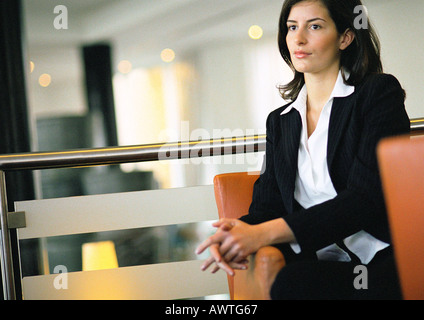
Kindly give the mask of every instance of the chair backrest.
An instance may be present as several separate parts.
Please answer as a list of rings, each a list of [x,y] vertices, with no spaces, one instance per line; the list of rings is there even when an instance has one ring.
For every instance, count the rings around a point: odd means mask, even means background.
[[[424,138],[412,138],[405,136],[403,137],[389,138],[384,140],[379,144],[378,151],[379,162],[391,229],[396,260],[404,299],[424,299],[424,274],[423,270],[424,262]]]
[[[240,172],[238,173],[228,173],[215,176],[214,181],[214,188],[216,204],[217,204],[219,218],[228,218],[237,219],[248,213],[248,210],[252,200],[253,190],[253,185],[259,176],[259,172]],[[228,277],[228,282],[230,297],[233,300],[235,296],[234,291],[234,278],[229,276]]]
[[[252,200],[253,190],[253,186],[259,176],[259,172],[241,172],[237,173],[228,173],[215,176],[214,181],[214,189],[218,212],[220,218],[230,218],[237,219],[248,213],[248,210]]]

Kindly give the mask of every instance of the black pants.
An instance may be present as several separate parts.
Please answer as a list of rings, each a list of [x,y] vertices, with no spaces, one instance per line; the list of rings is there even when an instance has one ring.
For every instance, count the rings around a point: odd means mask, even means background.
[[[373,260],[366,266],[361,266],[359,260],[348,262],[320,261],[316,259],[311,255],[302,257],[302,256],[286,259],[287,264],[278,274],[271,289],[271,298],[275,300],[315,300],[319,299],[338,300],[349,300],[353,299],[362,300],[376,300],[380,299],[391,300],[397,300],[402,298],[393,254],[391,246],[377,253]],[[286,254],[285,250],[281,250]]]

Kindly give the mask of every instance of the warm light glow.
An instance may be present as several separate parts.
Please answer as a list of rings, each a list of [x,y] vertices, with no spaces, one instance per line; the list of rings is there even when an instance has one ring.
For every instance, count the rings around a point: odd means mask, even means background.
[[[42,74],[39,78],[39,84],[43,87],[48,87],[51,83],[51,76],[48,74]]]
[[[258,40],[258,39],[262,38],[263,34],[263,30],[260,26],[256,25],[252,25],[249,29],[248,33],[250,38],[254,40]]]
[[[32,73],[34,71],[35,65],[33,61],[30,61],[30,72]]]
[[[83,271],[87,271],[109,269],[118,268],[118,264],[114,242],[110,241],[104,241],[100,242],[87,243],[83,244],[82,249]]]
[[[126,74],[132,71],[132,65],[130,61],[126,60],[122,60],[118,65],[118,69],[120,73]]]
[[[173,61],[175,58],[175,53],[172,49],[166,48],[168,49],[164,49],[161,53],[161,58],[163,61],[168,63]]]

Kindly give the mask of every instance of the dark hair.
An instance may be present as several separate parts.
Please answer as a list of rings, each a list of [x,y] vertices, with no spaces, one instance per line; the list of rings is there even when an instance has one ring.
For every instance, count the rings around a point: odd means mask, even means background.
[[[383,69],[380,56],[380,43],[377,35],[368,18],[366,28],[355,28],[354,24],[357,17],[355,13],[355,8],[362,5],[361,0],[286,0],[283,5],[279,23],[278,43],[280,52],[285,61],[294,72],[294,79],[289,83],[279,87],[280,93],[284,99],[292,101],[296,99],[305,82],[303,73],[297,72],[292,63],[289,50],[286,42],[286,38],[288,30],[287,25],[287,21],[292,8],[296,4],[303,1],[320,1],[327,9],[336,26],[337,30],[341,36],[348,28],[354,33],[355,38],[348,48],[342,51],[341,56],[341,62],[342,72],[345,70],[350,73],[349,79],[346,79],[346,75],[343,73],[344,82],[349,85],[355,86],[362,82],[367,75],[374,73],[382,73]]]

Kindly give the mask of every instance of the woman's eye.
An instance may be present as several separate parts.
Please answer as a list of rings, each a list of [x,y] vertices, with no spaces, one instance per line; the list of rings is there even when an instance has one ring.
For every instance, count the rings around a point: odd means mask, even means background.
[[[321,29],[321,26],[319,25],[313,24],[315,25],[311,25],[311,29],[313,30],[317,30]]]
[[[289,25],[288,28],[289,31],[293,31],[296,30],[297,27],[294,25]]]

